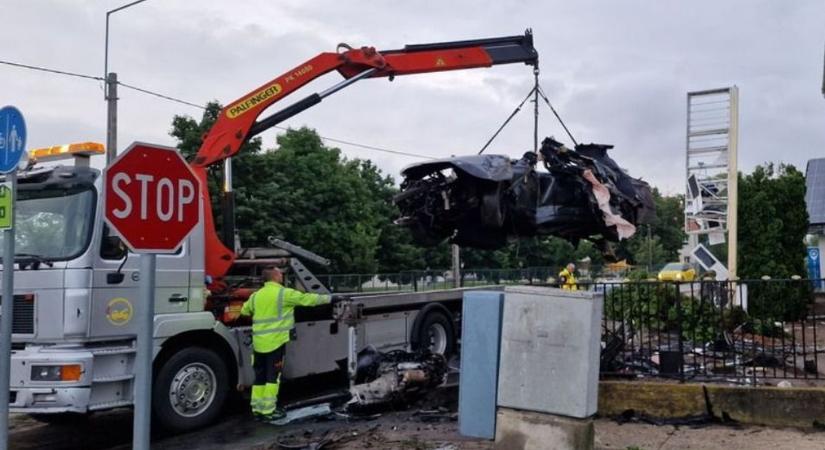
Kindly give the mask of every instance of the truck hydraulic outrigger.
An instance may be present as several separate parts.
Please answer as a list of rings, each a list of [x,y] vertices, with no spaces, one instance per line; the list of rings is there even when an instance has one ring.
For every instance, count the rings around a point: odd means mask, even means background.
[[[236,257],[234,249],[235,232],[231,158],[247,140],[319,103],[326,97],[360,80],[367,78],[388,77],[391,81],[395,76],[486,67],[502,64],[521,63],[538,66],[538,55],[533,45],[532,33],[528,29],[524,35],[419,45],[408,45],[399,50],[378,51],[371,47],[352,48],[340,43],[337,52],[322,53],[261,86],[225,107],[220,113],[216,122],[206,135],[198,153],[191,163],[196,174],[206,187],[207,167],[224,160],[223,225],[223,236],[219,238],[213,219],[209,194],[205,189],[201,192],[204,208],[206,274],[214,281],[210,288],[219,290],[225,286],[221,281],[232,265]],[[321,92],[312,94],[257,122],[263,111],[313,80],[335,69],[346,79]]]

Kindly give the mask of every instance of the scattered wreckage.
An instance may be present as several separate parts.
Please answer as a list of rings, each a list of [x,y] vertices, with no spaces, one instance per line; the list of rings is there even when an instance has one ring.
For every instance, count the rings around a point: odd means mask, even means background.
[[[404,404],[418,394],[445,383],[448,370],[447,361],[443,355],[429,352],[414,353],[398,350],[385,353],[379,352],[372,347],[368,347],[359,352],[355,383],[350,389],[351,398],[346,407],[349,412],[357,414],[370,410]]]
[[[580,144],[573,151],[552,138],[545,138],[538,154],[529,151],[519,161],[500,155],[478,155],[457,157],[412,165],[404,170],[401,191],[394,199],[402,214],[396,223],[408,228],[417,243],[430,246],[449,240],[458,245],[486,249],[496,249],[505,245],[509,239],[545,235],[559,236],[575,243],[582,239],[589,239],[600,245],[628,238],[634,234],[638,224],[651,222],[655,213],[651,187],[644,181],[629,176],[607,153],[612,145]],[[540,160],[548,172],[539,172],[536,167]]]

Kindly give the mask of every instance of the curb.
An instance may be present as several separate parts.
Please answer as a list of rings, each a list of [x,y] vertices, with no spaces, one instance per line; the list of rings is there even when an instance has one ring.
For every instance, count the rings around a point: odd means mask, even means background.
[[[825,422],[825,388],[793,388],[729,386],[710,384],[678,384],[618,381],[601,381],[599,386],[598,415],[610,417],[619,416],[631,411],[635,414],[658,419],[684,419],[702,416],[711,417],[723,422],[734,422],[757,425],[822,429]]]

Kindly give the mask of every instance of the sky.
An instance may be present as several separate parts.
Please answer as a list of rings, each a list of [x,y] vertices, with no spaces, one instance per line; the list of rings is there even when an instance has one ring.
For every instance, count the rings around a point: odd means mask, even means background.
[[[298,2],[203,0],[150,0],[111,15],[109,67],[124,82],[199,104],[214,100],[227,104],[321,52],[334,51],[338,43],[394,49],[413,44],[521,34],[532,27],[540,60],[540,83],[578,141],[615,144],[611,154],[632,176],[641,177],[670,195],[684,192],[686,92],[737,85],[740,91],[739,168],[746,172],[766,161],[791,163],[803,170],[808,159],[825,155],[825,101],[821,92],[825,41],[825,0],[693,0],[689,2],[628,0],[368,1],[305,0]],[[462,71],[362,81],[330,97],[321,104],[287,121],[284,126],[314,128],[323,136],[435,157],[476,153],[532,88],[533,70],[522,63]],[[0,59],[102,77],[106,12],[128,1],[2,0],[0,34]],[[37,72],[0,65],[0,104],[15,104],[27,118],[29,148],[81,141],[105,141],[106,109],[101,82]],[[120,88],[118,146],[121,151],[134,140],[173,145],[169,132],[174,114],[201,116],[199,109]],[[486,152],[518,156],[532,148],[532,105],[526,106]],[[331,143],[351,158],[368,158],[397,179],[402,168],[421,159]],[[540,134],[570,142],[546,106],[541,106]],[[340,77],[332,72],[277,105],[286,104],[339,82]],[[265,147],[275,147],[275,130],[263,134]]]

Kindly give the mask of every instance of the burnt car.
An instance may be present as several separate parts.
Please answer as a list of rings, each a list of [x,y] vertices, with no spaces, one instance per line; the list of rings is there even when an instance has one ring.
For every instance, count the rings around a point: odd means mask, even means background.
[[[627,175],[606,152],[614,146],[598,144],[580,144],[572,150],[552,138],[545,138],[538,154],[529,151],[521,159],[513,160],[503,155],[478,155],[457,157],[412,165],[404,170],[401,191],[394,199],[402,215],[396,223],[409,228],[416,243],[431,246],[449,240],[457,245],[485,249],[496,249],[505,245],[509,239],[548,235],[562,237],[575,243],[582,238],[601,244],[618,241],[633,236],[638,224],[650,222],[655,216],[653,197],[648,183]],[[537,170],[540,161],[547,172]]]

